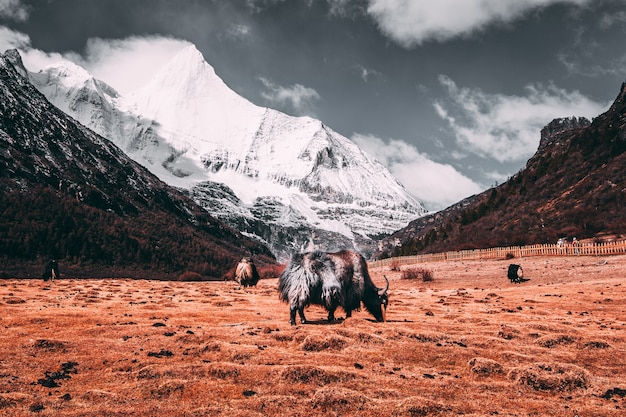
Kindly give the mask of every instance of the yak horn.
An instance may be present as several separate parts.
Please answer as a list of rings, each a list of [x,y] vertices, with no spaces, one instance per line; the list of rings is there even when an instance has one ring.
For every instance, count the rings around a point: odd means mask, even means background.
[[[389,282],[386,276],[384,276],[385,282],[386,280],[386,285],[384,289],[382,288],[378,288],[378,291],[379,295],[383,295],[387,293],[389,286]]]

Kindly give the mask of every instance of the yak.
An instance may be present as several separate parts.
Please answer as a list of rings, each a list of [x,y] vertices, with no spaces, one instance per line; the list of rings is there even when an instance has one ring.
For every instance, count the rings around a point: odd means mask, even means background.
[[[386,288],[379,288],[375,286],[369,274],[366,262],[363,256],[355,251],[347,250],[331,253],[318,251],[303,253],[293,255],[288,265],[279,278],[278,292],[281,300],[289,304],[290,310],[290,324],[296,325],[296,311],[302,324],[306,323],[304,308],[312,304],[323,306],[328,312],[328,322],[335,321],[334,311],[340,306],[344,309],[347,318],[351,317],[352,311],[360,309],[362,303],[370,314],[378,321],[385,321],[388,302],[388,294],[389,282],[385,276]]]
[[[53,281],[57,278],[59,277],[59,270],[58,263],[56,260],[52,259],[45,265],[44,273],[42,275],[43,280],[46,281],[52,280]]]
[[[255,286],[259,280],[259,275],[257,271],[256,267],[251,257],[243,257],[236,267],[235,275],[235,279],[240,286],[246,287],[251,286]]]
[[[529,280],[523,277],[523,270],[521,266],[517,264],[510,264],[508,268],[507,275],[507,276],[511,282],[517,284],[522,283]]]

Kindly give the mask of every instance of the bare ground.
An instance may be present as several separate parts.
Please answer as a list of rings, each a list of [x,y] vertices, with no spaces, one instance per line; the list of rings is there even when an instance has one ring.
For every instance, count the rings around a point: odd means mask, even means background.
[[[4,416],[302,416],[317,415],[340,416],[546,416],[621,416],[626,414],[626,284],[626,256],[598,257],[530,258],[525,259],[419,264],[433,272],[433,282],[400,279],[400,272],[371,270],[374,280],[382,286],[384,273],[391,280],[388,323],[375,323],[366,311],[356,312],[350,319],[327,325],[324,311],[311,306],[306,313],[313,324],[289,326],[287,306],[278,300],[275,279],[263,280],[253,289],[238,289],[234,282],[202,283],[120,280],[58,280],[51,284],[36,280],[0,280],[0,414]],[[527,282],[512,285],[505,275],[510,262],[522,264]]]

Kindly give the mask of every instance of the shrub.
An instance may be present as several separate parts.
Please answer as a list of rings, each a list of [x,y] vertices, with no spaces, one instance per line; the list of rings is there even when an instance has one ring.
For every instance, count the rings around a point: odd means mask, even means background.
[[[505,256],[505,259],[508,260],[515,258],[514,254],[513,254],[509,252],[509,254],[508,252]]]
[[[257,271],[261,279],[272,278],[276,278],[280,276],[284,270],[287,264],[277,265],[269,265],[257,266]]]
[[[429,282],[433,280],[433,274],[431,270],[421,267],[416,268],[410,268],[403,271],[402,270],[401,279],[420,279],[424,282]]]
[[[389,265],[390,270],[393,271],[399,271],[400,269],[400,264],[398,260],[396,259],[393,259]]]
[[[204,279],[202,275],[196,272],[190,271],[185,271],[178,276],[178,281],[184,281],[182,282],[191,281],[203,281]]]

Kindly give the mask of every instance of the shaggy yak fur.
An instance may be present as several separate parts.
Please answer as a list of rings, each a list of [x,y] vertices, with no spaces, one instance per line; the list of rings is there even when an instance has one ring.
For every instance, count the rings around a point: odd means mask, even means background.
[[[235,279],[242,287],[255,286],[260,278],[252,258],[243,258],[239,263],[236,268]]]
[[[388,280],[385,288],[379,288],[375,286],[369,274],[366,262],[362,255],[354,251],[344,250],[333,253],[327,253],[318,251],[294,255],[285,270],[280,276],[278,289],[281,300],[289,304],[290,310],[290,323],[295,326],[296,312],[299,314],[301,323],[305,323],[304,308],[311,304],[322,305],[328,312],[328,322],[335,321],[334,312],[340,305],[346,313],[346,317],[351,317],[352,310],[359,310],[362,302],[366,309],[379,321],[385,321],[385,314],[388,301],[387,291],[389,286]]]

